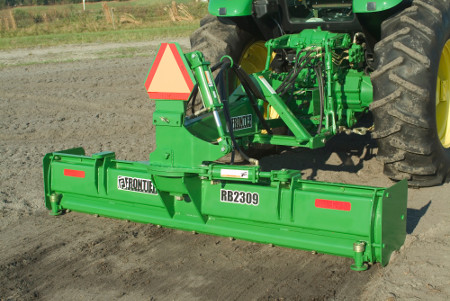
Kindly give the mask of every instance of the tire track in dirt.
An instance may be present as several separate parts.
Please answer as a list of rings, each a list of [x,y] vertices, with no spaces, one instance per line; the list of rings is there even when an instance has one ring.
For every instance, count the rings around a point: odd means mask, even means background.
[[[50,300],[72,299],[101,300],[121,299],[126,300],[152,299],[225,300],[333,300],[386,299],[393,293],[400,299],[432,292],[435,299],[446,295],[445,282],[448,277],[448,263],[436,262],[445,259],[448,243],[439,239],[448,232],[438,230],[449,228],[448,208],[441,200],[441,195],[449,195],[449,185],[433,189],[411,190],[408,226],[412,235],[419,237],[403,249],[386,269],[375,266],[365,273],[351,272],[349,259],[241,241],[174,230],[75,213],[52,218],[43,207],[42,158],[45,153],[77,146],[84,146],[88,154],[105,150],[115,151],[118,158],[128,160],[146,160],[150,151],[155,147],[151,115],[153,107],[144,90],[143,83],[151,61],[149,57],[102,60],[86,60],[69,63],[6,67],[0,73],[0,170],[0,239],[0,277],[7,280],[0,287],[0,299],[25,300],[37,299]],[[298,168],[304,170],[304,176],[319,180],[383,186],[392,184],[381,173],[381,167],[375,159],[376,147],[364,137],[348,136],[322,150],[286,150],[283,155],[270,156],[260,162],[267,168]],[[415,285],[414,290],[401,288],[407,279]],[[434,220],[443,220],[438,229]],[[443,250],[433,250],[433,243]],[[425,204],[432,201],[428,211]],[[418,267],[408,267],[412,262]]]

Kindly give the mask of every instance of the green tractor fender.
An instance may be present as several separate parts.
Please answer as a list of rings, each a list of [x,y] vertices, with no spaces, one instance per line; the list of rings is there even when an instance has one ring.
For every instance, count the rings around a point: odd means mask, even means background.
[[[227,17],[233,17],[250,16],[252,13],[252,0],[240,1],[214,0],[216,1],[209,1],[208,11],[211,15]]]
[[[375,2],[377,1],[365,0],[353,0],[353,12],[356,13],[371,13],[384,11],[392,8],[396,6],[402,2],[404,2],[404,0],[397,0],[381,1]]]
[[[258,10],[267,11],[267,8],[276,6],[281,1],[271,0],[248,0],[244,1],[212,0],[209,3],[208,10],[211,15],[225,17],[235,17],[250,16],[254,14],[258,15]],[[378,12],[390,9],[400,4],[403,0],[374,1],[366,0],[352,0],[353,10],[356,13],[369,13]],[[329,1],[318,1],[326,4],[336,2],[340,3],[344,1]]]

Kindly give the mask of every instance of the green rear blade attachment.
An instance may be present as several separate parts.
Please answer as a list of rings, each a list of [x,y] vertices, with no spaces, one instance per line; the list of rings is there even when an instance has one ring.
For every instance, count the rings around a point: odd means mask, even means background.
[[[179,170],[172,172],[146,162],[132,162],[116,160],[113,152],[104,152],[87,157],[81,148],[47,154],[44,159],[45,206],[55,215],[62,213],[65,209],[144,223],[151,223],[167,227],[229,237],[354,258],[353,270],[363,270],[367,268],[366,263],[379,263],[386,266],[392,252],[400,248],[406,236],[406,217],[407,183],[402,181],[389,188],[380,188],[303,180],[299,171],[287,170],[261,172],[258,166],[245,166],[206,164],[200,168]]]

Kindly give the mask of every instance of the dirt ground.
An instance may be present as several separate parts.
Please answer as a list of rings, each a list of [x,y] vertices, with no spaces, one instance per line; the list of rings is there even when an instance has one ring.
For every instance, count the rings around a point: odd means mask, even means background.
[[[120,160],[146,160],[155,146],[151,118],[153,107],[146,94],[143,84],[158,43],[148,43],[120,45],[115,44],[66,46],[55,48],[0,52],[0,122],[0,300],[267,300],[448,300],[450,296],[450,184],[430,188],[409,190],[407,229],[408,233],[405,245],[386,268],[375,265],[365,272],[351,272],[349,259],[218,237],[209,236],[75,213],[54,217],[49,215],[43,204],[42,158],[46,153],[82,145],[89,154],[108,150],[115,151]],[[327,148],[316,151],[294,149],[262,159],[265,167],[303,169],[305,178],[319,180],[388,187],[392,182],[383,176],[380,164],[376,159],[376,146],[370,137],[351,135],[332,140]],[[189,48],[188,39],[177,39],[185,50]],[[131,58],[118,58],[119,54],[135,53]]]

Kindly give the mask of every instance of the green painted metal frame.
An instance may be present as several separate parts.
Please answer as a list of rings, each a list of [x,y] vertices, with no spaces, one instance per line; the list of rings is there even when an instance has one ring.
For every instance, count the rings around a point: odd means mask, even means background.
[[[404,180],[390,188],[379,188],[302,180],[299,171],[288,170],[261,172],[258,166],[204,165],[196,169],[168,168],[162,169],[147,162],[128,162],[115,159],[114,153],[108,152],[95,154],[91,157],[81,155],[83,149],[75,149],[47,154],[44,160],[44,177],[46,206],[56,215],[66,209],[104,216],[217,235],[234,237],[247,240],[354,258],[356,263],[361,255],[362,261],[354,268],[363,268],[362,262],[387,264],[391,253],[404,243],[406,228],[406,196],[407,184]],[[154,185],[154,193],[120,190],[120,179],[126,178],[131,179],[145,179]],[[321,208],[317,204],[318,199],[351,204],[350,210],[335,210],[331,208]],[[258,205],[243,203],[240,198],[235,201],[235,192],[258,195]],[[236,170],[248,172],[248,178],[232,179],[223,175],[223,170]],[[66,170],[83,171],[84,177],[64,176]],[[361,243],[365,246],[360,254],[354,252],[354,243]],[[233,192],[232,199],[222,200],[223,191]]]
[[[82,147],[47,154],[43,159],[44,173],[45,204],[54,216],[60,214],[66,209],[116,218],[217,235],[234,237],[254,241],[354,258],[353,270],[366,270],[365,262],[387,264],[392,252],[400,248],[406,236],[406,218],[407,182],[402,181],[389,188],[381,188],[302,180],[300,171],[284,170],[262,171],[258,165],[228,165],[211,163],[233,150],[229,135],[219,116],[223,106],[220,99],[214,96],[217,91],[214,85],[202,77],[211,72],[200,52],[185,54],[179,53],[185,56],[184,64],[193,71],[201,90],[204,103],[208,107],[210,123],[219,139],[203,139],[191,133],[196,123],[204,120],[186,120],[186,102],[179,100],[155,100],[156,105],[153,120],[155,126],[156,148],[151,154],[149,162],[135,162],[116,160],[114,152],[104,152],[86,156]],[[269,103],[289,115],[283,118],[286,123],[296,123],[295,119],[261,78],[254,75],[254,80],[268,98]],[[247,110],[245,103],[237,100],[234,109],[237,113]],[[250,128],[246,134],[252,137]],[[300,130],[299,135],[307,135]]]

